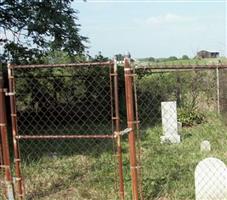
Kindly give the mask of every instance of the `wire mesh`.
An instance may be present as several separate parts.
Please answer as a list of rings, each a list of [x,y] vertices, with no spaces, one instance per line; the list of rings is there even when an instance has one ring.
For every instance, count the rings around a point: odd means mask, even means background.
[[[196,171],[198,163],[202,160],[209,157],[216,157],[226,162],[225,152],[227,151],[226,144],[226,133],[227,129],[223,115],[219,115],[219,105],[222,114],[225,100],[224,95],[226,92],[225,86],[222,80],[225,81],[226,77],[222,70],[224,69],[219,70],[220,80],[217,76],[216,68],[204,70],[185,69],[179,70],[175,69],[169,70],[156,69],[148,68],[135,68],[136,100],[140,124],[140,130],[142,135],[141,150],[142,169],[143,179],[142,183],[143,187],[143,195],[144,199],[163,199],[167,200],[172,199],[194,199],[201,200],[226,199],[226,192],[223,183],[223,174],[217,166],[212,167],[212,161],[205,166],[207,170],[201,170],[207,172],[197,176]],[[219,195],[211,194],[215,189]],[[216,176],[216,178],[211,179],[212,176]],[[210,185],[210,192],[207,186]]]
[[[111,69],[110,65],[106,64],[101,66],[81,65],[73,66],[56,66],[49,68],[39,68],[33,67],[27,68],[19,67],[14,69],[16,96],[17,122],[18,133],[17,138],[19,145],[22,163],[21,164],[22,172],[26,194],[26,199],[63,199],[67,194],[67,199],[116,199],[118,195],[115,185],[116,179],[115,145],[113,135],[114,128],[112,120],[113,110],[113,101],[111,91],[112,81],[110,77]]]
[[[120,196],[116,189],[120,190],[120,195],[124,192],[119,187],[119,178],[121,167],[123,168],[124,182],[121,186],[125,192],[125,199],[132,199],[138,189],[139,195],[136,199],[155,199],[159,200],[180,199],[191,199],[202,200],[225,199],[225,180],[227,180],[225,165],[215,159],[218,158],[226,162],[227,141],[225,116],[227,103],[226,92],[226,69],[213,66],[206,66],[206,69],[201,66],[188,66],[179,70],[175,68],[167,69],[136,68],[132,72],[129,62],[124,74],[122,68],[118,69],[120,77],[110,62],[104,65],[90,64],[86,64],[42,66],[17,66],[12,68],[14,73],[8,78],[15,80],[16,102],[16,113],[11,113],[12,119],[17,119],[17,131],[15,138],[18,142],[20,150],[22,175],[27,199],[61,199],[65,197],[69,199],[116,199]],[[127,134],[136,136],[136,149],[132,150],[133,140],[129,141],[127,135],[116,139],[114,135],[127,126],[133,129]],[[11,98],[15,94],[12,86],[8,94]],[[123,166],[119,154],[116,158],[116,152],[122,152]],[[137,157],[134,159],[133,151],[137,151]],[[119,92],[119,102],[114,101],[118,96]],[[121,117],[121,126],[120,123],[119,112]],[[115,84],[118,79],[120,84]],[[120,108],[115,108],[118,103]],[[17,158],[15,162],[20,162]],[[122,147],[118,145],[122,143]]]

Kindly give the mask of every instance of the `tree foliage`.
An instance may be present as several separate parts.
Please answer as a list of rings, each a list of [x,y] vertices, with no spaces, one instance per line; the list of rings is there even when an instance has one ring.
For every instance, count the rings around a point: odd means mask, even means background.
[[[189,60],[190,59],[187,55],[183,55],[182,58],[182,60]]]
[[[124,59],[124,55],[120,53],[118,54],[116,54],[115,57],[117,61],[123,61]]]
[[[71,7],[72,0],[39,0],[41,1],[33,0],[6,0],[0,2],[0,27],[1,35],[0,42],[4,48],[4,52],[2,56],[4,58],[10,54],[12,57],[14,63],[24,63],[33,61],[50,50],[61,50],[66,52],[70,55],[80,54],[84,51],[87,38],[79,34],[80,26],[77,22],[77,16],[78,12]]]
[[[161,120],[161,102],[166,101],[176,101],[179,110],[178,115],[179,113],[178,119],[185,125],[190,126],[194,124],[202,123],[205,119],[203,113],[205,108],[215,109],[213,106],[215,105],[214,101],[215,97],[216,84],[215,73],[211,71],[201,71],[179,72],[151,73],[147,73],[142,69],[137,69],[137,77],[136,81],[137,85],[137,94],[139,98],[140,103],[138,103],[140,115],[141,119],[143,119],[145,123],[150,123],[150,119]]]

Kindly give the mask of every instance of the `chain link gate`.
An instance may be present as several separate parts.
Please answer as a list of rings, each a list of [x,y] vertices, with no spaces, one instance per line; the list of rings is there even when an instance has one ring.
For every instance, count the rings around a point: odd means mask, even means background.
[[[85,198],[100,199],[116,199],[118,195],[122,200],[124,197],[124,186],[123,182],[121,148],[120,135],[121,137],[118,102],[117,77],[116,65],[112,62],[96,63],[59,64],[53,65],[8,65],[9,90],[12,124],[12,129],[14,145],[14,157],[15,165],[14,170],[15,182],[15,192],[18,199],[58,199],[67,194],[67,198],[72,199],[81,199]],[[119,192],[116,192],[116,187],[118,187]]]

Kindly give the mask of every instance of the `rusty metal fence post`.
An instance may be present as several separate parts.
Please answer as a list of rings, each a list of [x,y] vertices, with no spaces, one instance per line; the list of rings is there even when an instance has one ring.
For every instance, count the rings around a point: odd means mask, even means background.
[[[12,130],[13,141],[14,155],[15,168],[16,184],[15,190],[16,194],[16,197],[19,199],[23,199],[24,195],[23,190],[23,183],[21,173],[20,162],[21,162],[20,158],[19,147],[17,139],[16,140],[17,134],[17,120],[16,109],[16,105],[15,88],[14,77],[12,73],[12,69],[11,64],[8,64],[8,75],[9,87],[9,91],[7,95],[10,96],[10,106],[11,112]]]
[[[217,111],[219,115],[220,113],[220,84],[219,71],[219,67],[216,67],[216,81],[217,93],[216,91],[217,95]]]
[[[133,73],[133,69],[131,68],[129,58],[126,57],[124,60],[124,64],[125,84],[125,94],[126,100],[127,118],[127,122],[128,128],[132,129],[131,130],[128,137],[129,141],[129,147],[130,167],[131,176],[132,188],[132,199],[134,200],[138,200],[139,198],[138,190],[138,186],[137,167],[138,169],[136,155],[135,136],[135,129],[134,108],[134,104],[133,85],[133,78],[134,74]]]
[[[138,184],[139,194],[141,200],[145,199],[143,198],[142,175],[142,166],[141,157],[142,153],[141,148],[141,138],[140,123],[139,118],[138,101],[137,88],[136,84],[136,80],[135,75],[133,81],[134,96],[135,114],[135,118],[136,132],[135,130],[136,136],[136,142],[137,160],[138,169],[137,167]],[[136,75],[135,65],[132,65],[133,73],[134,74]]]
[[[6,198],[12,200],[14,199],[14,194],[12,181],[12,177],[10,169],[10,157],[8,140],[7,127],[6,113],[5,94],[6,90],[4,88],[3,78],[0,75],[0,124],[1,142],[1,152],[2,156],[1,163],[1,168],[4,172],[4,178],[6,189]]]
[[[120,129],[120,124],[119,107],[119,103],[118,84],[118,78],[117,67],[117,63],[116,59],[114,59],[114,63],[112,68],[112,72],[111,74],[113,77],[113,83],[114,91],[113,89],[114,103],[114,111],[115,115],[113,118],[115,126],[115,132],[117,147],[118,166],[119,180],[119,195],[121,200],[124,200],[124,182],[123,171],[122,152],[121,140]]]

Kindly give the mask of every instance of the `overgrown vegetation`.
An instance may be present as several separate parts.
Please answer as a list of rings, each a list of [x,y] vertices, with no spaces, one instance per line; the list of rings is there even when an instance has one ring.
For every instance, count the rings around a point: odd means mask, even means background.
[[[178,119],[180,123],[181,121],[183,127],[184,126],[191,126],[203,123],[206,119],[206,116],[201,112],[197,110],[190,110],[192,109],[187,110],[187,108],[180,108],[182,109],[178,109]]]
[[[181,135],[182,139],[181,143],[177,145],[160,145],[160,137],[162,134],[162,128],[158,125],[153,128],[148,129],[144,135],[142,145],[143,152],[142,157],[143,162],[144,192],[145,199],[158,199],[165,198],[169,200],[191,200],[195,199],[194,176],[194,170],[199,161],[206,157],[213,156],[221,159],[226,163],[227,139],[227,134],[226,136],[227,127],[217,115],[213,114],[207,114],[207,122],[202,124],[183,128]],[[208,153],[200,153],[200,143],[204,140],[208,140],[211,142],[212,150]]]
[[[168,200],[194,200],[194,173],[195,167],[201,159],[209,156],[213,156],[221,159],[226,162],[227,143],[226,126],[219,116],[213,113],[207,113],[207,122],[199,125],[195,125],[191,127],[184,127],[181,134],[182,139],[182,143],[177,145],[164,144],[160,145],[160,137],[162,134],[162,128],[160,123],[155,126],[143,131],[142,144],[143,186],[143,194],[145,200],[166,198]],[[69,198],[73,200],[80,199],[100,200],[113,199],[117,199],[117,188],[113,187],[115,183],[115,163],[110,152],[103,151],[95,156],[91,154],[77,155],[62,155],[60,154],[45,156],[39,160],[23,166],[28,195],[28,199],[56,200],[55,199]],[[127,138],[125,137],[123,144],[124,172],[125,178],[126,199],[131,200],[131,195],[130,178],[128,158],[128,151]],[[211,153],[200,153],[200,142],[204,140],[210,140],[212,147]]]
[[[92,199],[97,200],[112,199],[116,199],[116,192],[114,187],[115,175],[115,171],[114,167],[115,163],[110,160],[113,159],[112,153],[104,152],[97,156],[91,155],[74,155],[68,156],[58,155],[42,157],[39,161],[33,162],[28,164],[24,164],[22,169],[26,178],[25,181],[26,191],[27,195],[27,199],[48,200],[60,199],[64,198],[71,199]]]
[[[161,120],[161,102],[166,101],[176,101],[178,109],[178,119],[186,126],[191,126],[194,124],[199,124],[205,121],[205,117],[203,112],[208,111],[215,111],[216,107],[216,86],[215,75],[214,71],[201,71],[193,72],[195,71],[183,72],[166,72],[154,73],[138,69],[137,72],[137,85],[139,110],[139,114],[143,125],[155,123]]]

